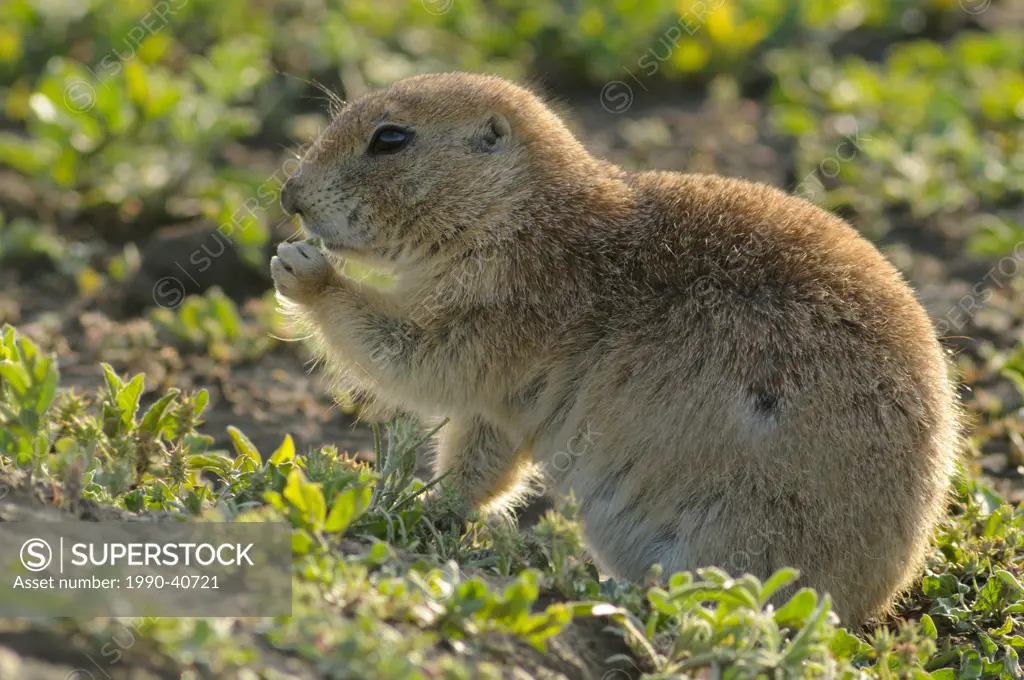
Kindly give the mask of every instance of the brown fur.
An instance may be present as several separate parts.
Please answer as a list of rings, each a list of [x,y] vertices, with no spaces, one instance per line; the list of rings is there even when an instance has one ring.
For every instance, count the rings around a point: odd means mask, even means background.
[[[473,506],[500,505],[520,492],[533,462],[560,493],[572,489],[580,499],[586,538],[598,562],[616,575],[639,580],[656,561],[670,571],[713,565],[765,577],[780,566],[798,567],[802,584],[830,592],[844,621],[854,625],[884,608],[916,577],[933,527],[943,511],[957,440],[957,407],[944,356],[928,318],[897,271],[843,220],[771,187],[715,176],[658,172],[629,173],[591,156],[535,95],[494,76],[447,74],[415,77],[365,95],[342,110],[284,190],[284,201],[331,252],[390,266],[399,275],[393,289],[371,289],[342,276],[308,244],[284,244],[272,266],[282,301],[328,364],[387,404],[428,416],[448,414],[453,420],[440,439],[438,463]],[[415,126],[413,143],[395,155],[371,156],[364,152],[376,126],[386,120]]]

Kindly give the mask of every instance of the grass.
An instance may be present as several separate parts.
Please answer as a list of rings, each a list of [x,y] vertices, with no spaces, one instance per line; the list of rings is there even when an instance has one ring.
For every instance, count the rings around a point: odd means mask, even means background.
[[[571,627],[590,620],[624,647],[612,660],[647,677],[824,677],[941,678],[1020,677],[1019,654],[1024,648],[1024,512],[1003,502],[982,484],[961,478],[956,485],[957,498],[939,532],[920,582],[900,606],[900,617],[864,632],[840,628],[827,595],[803,588],[777,610],[766,604],[770,594],[799,576],[786,568],[762,584],[751,576],[711,569],[673,574],[660,586],[655,568],[647,585],[600,580],[585,555],[572,499],[524,533],[481,522],[440,530],[436,505],[423,503],[425,485],[413,475],[417,452],[429,434],[398,418],[387,425],[386,447],[378,437],[376,470],[330,447],[299,453],[288,435],[274,452],[259,452],[240,430],[230,429],[234,453],[211,450],[209,438],[199,434],[207,393],[168,391],[144,410],[139,407],[145,376],[122,377],[104,365],[105,386],[90,395],[60,390],[57,360],[6,325],[0,355],[0,464],[5,482],[74,513],[99,505],[136,513],[168,512],[184,521],[288,521],[293,525],[294,616],[262,621],[152,619],[139,624],[136,632],[185,669],[229,675],[268,664],[274,653],[290,654],[329,678],[500,677],[516,664],[524,671],[545,660]],[[101,637],[125,622],[64,621]],[[260,639],[262,652],[246,648],[249,635]]]

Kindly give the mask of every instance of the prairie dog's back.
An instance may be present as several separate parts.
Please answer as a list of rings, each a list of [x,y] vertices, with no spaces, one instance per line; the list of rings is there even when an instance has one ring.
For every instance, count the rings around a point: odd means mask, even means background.
[[[594,240],[613,240],[619,253],[614,269],[621,275],[596,278],[608,287],[603,298],[611,315],[620,315],[634,324],[611,324],[632,336],[627,342],[656,341],[687,348],[708,370],[748,391],[758,407],[780,415],[788,408],[788,417],[814,431],[817,417],[835,417],[844,408],[868,418],[887,420],[907,418],[922,426],[922,433],[932,428],[955,429],[957,409],[944,355],[926,314],[897,270],[846,222],[806,202],[767,186],[716,176],[642,172],[629,182],[636,193],[635,221],[618,225]],[[810,388],[829,380],[831,392],[821,393]]]
[[[805,370],[817,370],[822,356],[842,355],[845,359],[835,369],[849,372],[862,361],[873,376],[881,368],[880,382],[847,384],[847,390],[887,398],[878,391],[887,384],[934,394],[951,414],[935,414],[938,419],[955,413],[945,359],[929,319],[898,271],[846,222],[798,198],[768,186],[716,176],[642,172],[630,182],[637,194],[635,220],[612,228],[620,257],[617,267],[627,280],[599,277],[609,285],[608,301],[626,315],[654,302],[660,315],[671,309],[675,315],[646,320],[650,323],[673,322],[720,333],[717,347],[707,347],[707,354],[722,353],[726,365],[734,360],[741,371],[751,367],[751,351],[771,352],[779,373],[798,375]],[[720,351],[731,345],[739,352]]]
[[[957,443],[957,407],[944,356],[926,315],[897,271],[848,224],[810,204],[769,187],[714,176],[643,173],[629,181],[636,192],[636,219],[599,238],[617,242],[623,279],[606,278],[609,316],[630,322],[603,321],[617,333],[603,341],[608,349],[592,368],[581,394],[591,418],[608,434],[600,441],[615,457],[580,461],[570,472],[565,486],[579,490],[593,543],[618,545],[605,564],[638,577],[651,554],[672,566],[729,565],[736,545],[721,536],[771,536],[765,548],[741,567],[764,576],[786,564],[804,569],[808,584],[833,593],[842,614],[858,621],[885,603],[893,590],[913,577],[934,524],[942,512]],[[557,440],[581,425],[573,424],[553,437]],[[634,536],[616,544],[612,535]]]

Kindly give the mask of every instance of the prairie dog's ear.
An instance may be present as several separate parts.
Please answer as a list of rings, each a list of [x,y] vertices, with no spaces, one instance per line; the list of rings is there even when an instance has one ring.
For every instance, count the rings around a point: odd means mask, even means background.
[[[478,130],[474,140],[475,144],[481,151],[490,152],[498,151],[506,145],[511,134],[511,128],[508,120],[503,114],[494,112],[489,115]]]

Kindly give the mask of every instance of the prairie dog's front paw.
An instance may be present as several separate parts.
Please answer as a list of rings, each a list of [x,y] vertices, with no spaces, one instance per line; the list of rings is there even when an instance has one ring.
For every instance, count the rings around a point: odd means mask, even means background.
[[[271,272],[278,294],[295,302],[304,304],[312,301],[331,285],[336,274],[326,257],[320,250],[305,242],[292,243],[282,242],[277,249],[277,255],[271,259]]]

